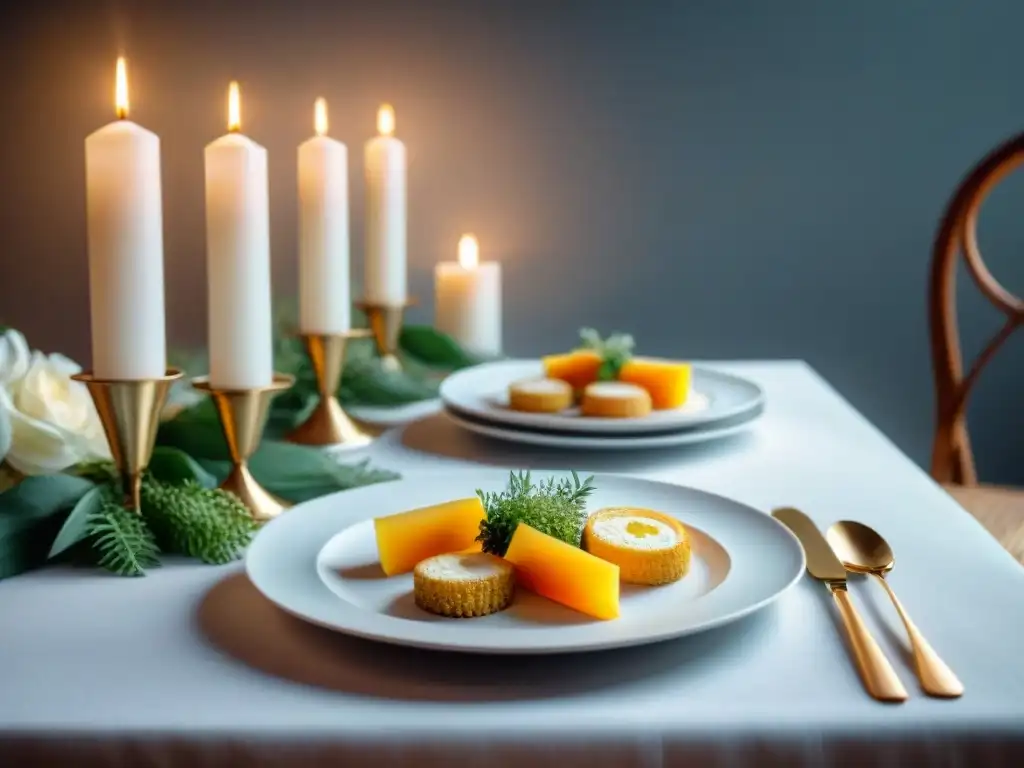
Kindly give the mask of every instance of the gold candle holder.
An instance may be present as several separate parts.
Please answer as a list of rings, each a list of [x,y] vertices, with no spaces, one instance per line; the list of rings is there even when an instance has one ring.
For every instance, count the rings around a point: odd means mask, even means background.
[[[73,375],[72,379],[85,384],[93,400],[106,436],[112,457],[122,480],[125,506],[141,514],[141,480],[152,454],[161,413],[171,385],[183,375],[179,369],[168,369],[163,377],[137,380],[98,379],[91,371]]]
[[[314,446],[342,446],[346,448],[354,448],[368,445],[372,440],[371,436],[357,426],[343,409],[336,395],[344,367],[345,352],[349,339],[370,338],[373,332],[368,329],[354,329],[345,333],[331,334],[300,334],[316,374],[319,402],[306,421],[290,433],[287,439],[296,443]]]
[[[407,308],[416,304],[416,298],[409,298],[404,302],[391,303],[363,300],[356,303],[356,307],[365,313],[379,353],[382,359],[382,364],[386,370],[398,371],[402,368],[397,356],[398,344],[403,323],[404,313]]]
[[[219,488],[237,495],[250,511],[253,518],[258,521],[266,521],[277,516],[291,504],[271,494],[258,483],[249,470],[247,462],[257,448],[261,440],[273,396],[291,387],[294,382],[294,376],[275,373],[271,385],[244,389],[217,389],[210,384],[208,377],[195,378],[192,383],[196,389],[206,392],[212,397],[219,416],[233,466],[231,471]]]

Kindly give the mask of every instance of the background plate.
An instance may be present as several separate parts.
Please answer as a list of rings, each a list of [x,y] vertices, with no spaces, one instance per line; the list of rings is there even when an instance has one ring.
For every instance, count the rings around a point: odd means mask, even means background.
[[[620,450],[638,450],[675,447],[725,438],[739,433],[751,427],[753,423],[763,412],[763,406],[758,406],[752,410],[732,418],[719,420],[705,427],[695,427],[664,433],[634,435],[624,434],[574,434],[520,427],[504,426],[469,417],[452,409],[445,409],[445,416],[461,427],[473,432],[493,439],[539,446],[574,449],[611,451]]]
[[[640,434],[663,432],[708,424],[742,414],[764,404],[764,393],[758,385],[740,377],[697,366],[693,368],[692,391],[687,403],[680,409],[657,411],[643,418],[611,419],[579,416],[577,408],[554,414],[538,414],[511,410],[508,406],[507,388],[516,381],[543,376],[541,360],[518,360],[483,364],[454,373],[442,381],[439,395],[446,406],[465,415],[503,426],[530,427],[569,434],[603,433]]]
[[[348,634],[401,645],[460,652],[526,654],[586,651],[636,645],[691,634],[738,619],[770,603],[793,584],[804,571],[803,552],[795,538],[771,517],[735,501],[689,488],[613,475],[597,475],[589,509],[628,504],[657,509],[675,516],[694,529],[694,573],[675,584],[649,588],[623,586],[620,619],[596,621],[520,589],[514,607],[493,616],[476,619],[446,619],[423,612],[413,604],[411,574],[384,579],[377,560],[371,518],[473,494],[477,488],[497,491],[508,482],[507,470],[477,470],[438,475],[409,476],[406,480],[350,490],[301,504],[264,526],[249,548],[245,563],[250,580],[268,599],[295,616]],[[535,473],[536,480],[550,473]]]

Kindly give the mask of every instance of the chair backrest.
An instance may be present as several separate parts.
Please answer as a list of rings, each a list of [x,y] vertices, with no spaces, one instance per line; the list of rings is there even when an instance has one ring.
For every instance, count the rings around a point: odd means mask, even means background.
[[[967,400],[980,374],[1003,344],[1024,322],[1024,301],[1004,289],[992,275],[984,263],[977,243],[977,221],[980,208],[988,194],[1004,178],[1024,162],[1024,134],[1020,134],[994,150],[975,167],[960,185],[947,207],[934,243],[929,290],[929,318],[933,367],[936,387],[936,430],[930,475],[938,482],[963,485],[977,485],[977,475],[967,430],[965,412]],[[976,287],[1006,318],[1002,327],[989,341],[965,373],[961,353],[956,311],[955,280],[957,261],[961,254]]]

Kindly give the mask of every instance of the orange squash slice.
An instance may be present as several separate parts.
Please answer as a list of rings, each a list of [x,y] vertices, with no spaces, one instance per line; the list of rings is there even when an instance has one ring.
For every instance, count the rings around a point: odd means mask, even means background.
[[[521,522],[516,528],[505,556],[516,568],[516,579],[519,586],[602,621],[619,617],[619,567],[541,532]]]
[[[565,354],[545,356],[542,360],[546,377],[565,381],[575,390],[581,390],[591,383],[597,380],[602,361],[601,356],[594,351],[579,350]]]
[[[679,408],[685,403],[690,391],[692,369],[690,364],[686,363],[639,358],[634,358],[624,363],[619,373],[619,381],[635,384],[647,390],[651,397],[653,408],[657,410]]]
[[[480,523],[485,516],[483,504],[478,497],[472,497],[374,519],[374,526],[380,562],[385,574],[390,576],[411,571],[420,561],[440,554],[467,551],[479,551],[479,544],[473,545],[480,530]]]

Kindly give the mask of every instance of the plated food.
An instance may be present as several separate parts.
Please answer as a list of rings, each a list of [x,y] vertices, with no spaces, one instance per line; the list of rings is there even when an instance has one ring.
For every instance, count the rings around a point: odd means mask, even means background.
[[[629,507],[608,508],[589,513],[585,502],[595,489],[592,477],[582,481],[574,472],[570,478],[534,483],[529,472],[513,472],[502,491],[478,491],[476,496],[376,518],[373,522],[381,568],[389,578],[413,570],[413,596],[416,606],[431,613],[450,618],[483,617],[503,610],[514,602],[517,588],[529,591],[599,620],[619,618],[620,582],[653,587],[679,581],[687,574],[691,548],[686,528],[674,517],[652,510]]]
[[[586,328],[581,330],[581,347],[568,353],[542,357],[544,377],[513,382],[508,388],[509,406],[513,411],[555,413],[580,405],[578,416],[596,418],[633,419],[646,417],[654,410],[669,410],[683,408],[690,394],[692,375],[690,363],[633,357],[633,337],[626,334],[615,334],[604,340],[596,330]]]
[[[403,479],[354,489],[310,500],[263,526],[247,550],[245,566],[249,580],[264,597],[290,615],[344,635],[403,646],[473,654],[533,654],[572,653],[640,645],[696,633],[736,620],[770,603],[804,575],[803,549],[782,525],[763,512],[723,496],[680,485],[608,474],[595,474],[583,503],[585,516],[560,517],[557,532],[581,535],[577,543],[570,545],[543,528],[546,505],[521,504],[523,488],[508,493],[511,479],[508,469],[473,467],[409,473]],[[382,567],[378,531],[392,535],[391,552],[415,556],[418,537],[402,533],[412,516],[391,524],[380,522],[404,510],[438,509],[453,500],[478,502],[484,509],[482,518],[477,518],[471,546],[461,550],[461,541],[444,553],[459,556],[483,553],[485,542],[473,540],[482,534],[492,543],[516,545],[495,558],[510,562],[516,582],[508,605],[485,616],[468,618],[448,617],[415,604],[415,566],[434,555],[424,555],[405,572],[387,576]],[[682,522],[691,549],[685,576],[664,586],[630,585],[621,578],[625,569],[585,549],[582,530],[599,511],[623,508],[657,511]],[[539,489],[563,487],[572,494],[577,485],[570,473],[534,471],[529,495],[547,498]],[[615,580],[601,584],[618,567],[618,617],[602,621],[565,604],[578,598],[596,613],[615,606]],[[558,602],[539,593],[550,588],[566,595]],[[544,565],[540,571],[527,570],[527,555]],[[592,570],[573,575],[578,562],[588,563]],[[457,567],[476,572],[473,562],[459,561]],[[518,508],[531,508],[530,519],[520,518]],[[421,527],[433,515],[418,515]],[[531,537],[529,527],[545,535]],[[484,498],[472,495],[481,488]]]

